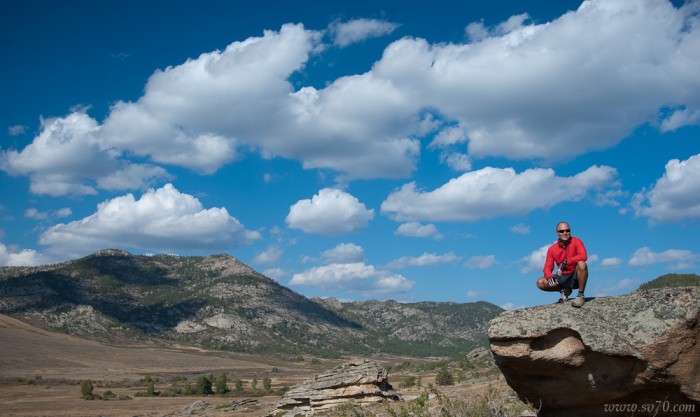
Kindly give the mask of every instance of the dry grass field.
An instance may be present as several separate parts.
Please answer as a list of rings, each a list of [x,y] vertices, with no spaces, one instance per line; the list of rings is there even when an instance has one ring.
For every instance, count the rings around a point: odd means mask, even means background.
[[[335,360],[278,356],[261,356],[206,350],[184,346],[139,345],[135,346],[112,346],[40,329],[6,316],[0,315],[0,414],[4,417],[55,416],[87,417],[104,416],[116,417],[196,415],[196,412],[181,411],[200,399],[222,410],[220,415],[262,416],[272,410],[281,397],[280,390],[284,387],[290,387],[305,378],[324,372],[349,359]],[[139,397],[136,393],[145,391],[145,386],[139,383],[146,375],[156,379],[156,390],[163,392],[186,381],[194,381],[200,375],[219,375],[227,373],[229,388],[233,388],[233,379],[241,379],[244,383],[243,392],[222,396],[175,396]],[[449,397],[464,398],[481,395],[489,385],[503,391],[508,390],[501,375],[492,375],[446,388],[443,392]],[[81,380],[93,380],[94,393],[99,395],[109,390],[121,400],[81,400]],[[400,373],[390,374],[390,381],[401,395],[411,396],[419,393],[419,389],[407,390],[397,389],[404,376]],[[241,399],[253,399],[257,401],[254,405],[226,411],[226,406]],[[382,356],[372,358],[385,365],[400,364],[408,358]],[[272,380],[272,393],[267,395],[260,394],[264,376]],[[421,375],[423,385],[434,381],[434,374]],[[253,379],[259,380],[257,392],[253,392],[251,385]]]

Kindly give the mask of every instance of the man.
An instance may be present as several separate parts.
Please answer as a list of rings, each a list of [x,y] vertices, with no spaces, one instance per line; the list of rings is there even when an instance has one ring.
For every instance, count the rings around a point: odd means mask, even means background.
[[[555,229],[559,240],[548,248],[544,268],[544,276],[538,279],[537,284],[538,288],[544,291],[559,291],[561,294],[559,302],[562,303],[566,302],[573,289],[579,289],[576,299],[571,303],[573,307],[582,307],[585,301],[584,292],[588,276],[587,262],[587,252],[581,239],[571,236],[571,230],[568,222],[560,222]],[[553,273],[555,264],[559,266],[557,272]]]

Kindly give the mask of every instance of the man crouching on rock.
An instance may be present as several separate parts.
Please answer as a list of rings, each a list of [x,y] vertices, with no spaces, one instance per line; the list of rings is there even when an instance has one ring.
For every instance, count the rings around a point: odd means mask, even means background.
[[[576,299],[572,302],[572,307],[582,307],[585,301],[584,292],[588,276],[587,262],[587,252],[581,239],[572,236],[569,224],[565,222],[560,222],[555,229],[559,240],[548,248],[544,268],[544,276],[537,280],[537,287],[544,291],[559,291],[561,295],[559,300],[560,304],[566,302],[573,289],[579,289]],[[555,262],[559,267],[557,273],[553,273]]]

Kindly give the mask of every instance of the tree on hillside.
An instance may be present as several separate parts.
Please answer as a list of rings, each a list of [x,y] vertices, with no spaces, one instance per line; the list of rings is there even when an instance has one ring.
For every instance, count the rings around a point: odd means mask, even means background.
[[[227,384],[227,377],[225,373],[222,373],[222,374],[218,376],[214,382],[214,390],[215,394],[220,395],[226,394],[229,390]]]
[[[85,380],[81,382],[81,393],[82,397],[81,398],[88,400],[93,400],[94,398],[93,390],[94,388],[92,383],[91,380]]]
[[[196,385],[196,395],[209,395],[213,394],[211,377],[204,376],[200,376],[197,380]]]
[[[447,367],[448,366],[443,366],[438,372],[437,376],[436,377],[436,384],[445,386],[448,385],[454,385],[454,378],[452,374]]]

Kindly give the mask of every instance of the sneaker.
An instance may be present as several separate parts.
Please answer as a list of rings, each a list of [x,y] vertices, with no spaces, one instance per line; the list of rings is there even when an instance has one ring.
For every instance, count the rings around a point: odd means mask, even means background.
[[[572,306],[575,307],[579,308],[580,307],[585,303],[584,295],[579,293],[576,297],[574,301],[572,302]]]
[[[572,291],[573,290],[567,289],[563,290],[561,290],[561,296],[559,300],[559,303],[564,303],[568,301],[568,297],[571,295]]]

